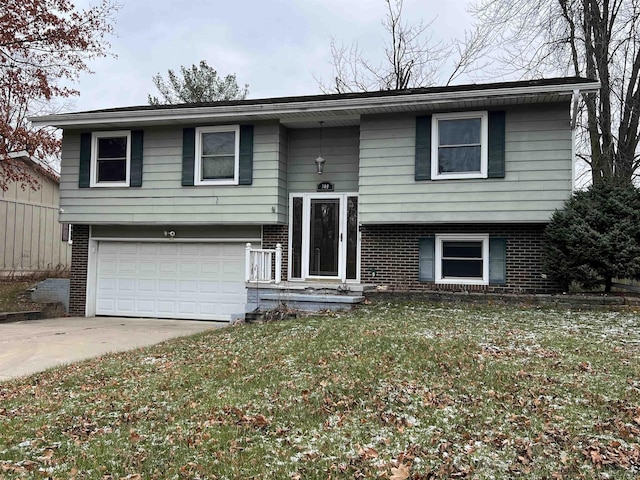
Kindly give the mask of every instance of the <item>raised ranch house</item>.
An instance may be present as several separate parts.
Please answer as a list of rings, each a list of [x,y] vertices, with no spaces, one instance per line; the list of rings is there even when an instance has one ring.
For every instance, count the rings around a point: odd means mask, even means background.
[[[178,105],[132,107],[38,117],[34,123],[64,128],[61,194],[61,221],[74,224],[70,314],[185,318],[231,320],[253,310],[286,301],[298,307],[306,300],[317,306],[333,306],[332,291],[348,304],[368,288],[402,291],[438,290],[508,292],[551,292],[557,287],[542,271],[542,234],[551,214],[571,195],[574,177],[573,117],[580,94],[597,91],[598,82],[579,77],[364,93],[293,97]]]

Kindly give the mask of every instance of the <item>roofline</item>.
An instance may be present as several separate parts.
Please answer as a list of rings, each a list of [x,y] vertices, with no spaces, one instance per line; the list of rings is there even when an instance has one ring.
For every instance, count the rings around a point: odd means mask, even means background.
[[[36,157],[31,156],[25,151],[20,151],[16,152],[9,152],[8,157],[15,160],[19,160],[29,164],[33,167],[38,171],[48,177],[52,180],[58,184],[60,183],[60,175],[48,166],[39,161]]]
[[[255,117],[278,114],[309,113],[328,111],[339,112],[345,110],[354,110],[375,107],[400,107],[434,103],[443,104],[464,100],[534,96],[557,93],[571,95],[577,90],[584,93],[597,91],[600,87],[600,81],[577,78],[541,80],[542,84],[532,84],[532,82],[518,82],[419,89],[414,90],[375,92],[298,97],[290,97],[245,101],[211,103],[203,105],[162,106],[162,108],[152,108],[145,106],[31,117],[30,121],[36,126],[79,127],[100,123],[121,122],[136,123],[174,120],[179,121],[207,119],[211,120],[236,115]]]

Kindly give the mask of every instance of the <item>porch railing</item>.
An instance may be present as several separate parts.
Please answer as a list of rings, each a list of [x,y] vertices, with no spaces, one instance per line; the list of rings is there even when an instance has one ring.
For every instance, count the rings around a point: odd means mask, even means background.
[[[245,281],[250,282],[271,283],[280,284],[282,277],[282,248],[281,244],[277,244],[275,249],[256,249],[252,248],[251,243],[246,243]]]

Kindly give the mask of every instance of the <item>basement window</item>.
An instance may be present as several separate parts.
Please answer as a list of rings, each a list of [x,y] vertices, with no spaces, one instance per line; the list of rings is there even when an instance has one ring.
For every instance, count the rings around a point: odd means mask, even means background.
[[[443,284],[460,284],[487,285],[489,281],[489,235],[437,235],[435,240],[435,282]]]

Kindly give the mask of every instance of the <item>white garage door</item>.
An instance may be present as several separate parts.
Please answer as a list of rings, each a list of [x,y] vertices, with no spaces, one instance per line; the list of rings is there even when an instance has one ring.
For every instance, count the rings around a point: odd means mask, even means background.
[[[98,243],[96,303],[96,315],[221,320],[232,320],[244,316],[247,296],[244,281],[244,269],[245,247],[240,243],[179,243],[105,242]]]

